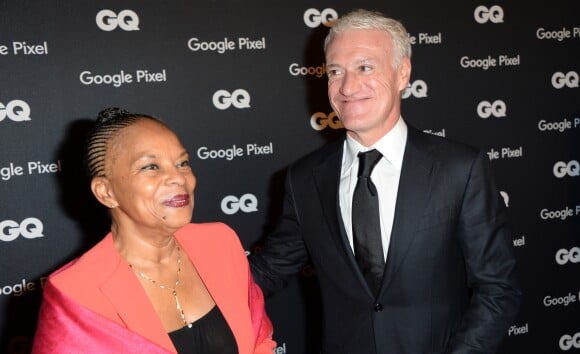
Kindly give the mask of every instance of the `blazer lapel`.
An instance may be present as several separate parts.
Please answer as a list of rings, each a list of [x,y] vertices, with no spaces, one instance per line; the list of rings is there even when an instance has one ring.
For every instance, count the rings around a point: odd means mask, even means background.
[[[235,257],[230,261],[221,258],[229,258],[228,254],[233,248],[234,243],[220,243],[221,237],[206,237],[214,234],[227,232],[226,226],[218,226],[211,224],[190,224],[187,229],[183,228],[176,233],[176,237],[193,264],[198,274],[233,332],[240,353],[249,353],[255,343],[251,341],[253,336],[249,311],[240,307],[242,305],[246,306],[250,303],[244,300],[249,296],[246,288],[248,283],[249,269],[247,264],[241,268],[239,260],[235,261]],[[216,256],[216,252],[212,250],[221,250],[220,256]],[[244,257],[241,249],[238,257]]]
[[[139,281],[131,270],[122,260],[116,251],[111,252],[110,263],[105,266],[110,268],[111,274],[109,278],[101,285],[101,290],[113,305],[117,311],[118,315],[128,328],[171,351],[176,352],[172,343]],[[111,238],[111,247],[114,247]],[[126,295],[131,293],[131,297]]]
[[[415,234],[417,215],[422,215],[421,207],[426,205],[432,178],[435,168],[434,162],[428,159],[429,147],[425,144],[420,132],[411,127],[409,127],[397,197],[393,227],[388,252],[385,272],[381,289],[381,294],[388,287],[393,278],[404,259],[415,238]]]

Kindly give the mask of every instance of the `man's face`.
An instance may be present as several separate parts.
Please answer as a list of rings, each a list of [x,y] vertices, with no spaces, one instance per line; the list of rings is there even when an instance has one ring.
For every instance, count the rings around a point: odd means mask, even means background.
[[[328,76],[328,94],[331,105],[350,135],[365,146],[370,146],[388,132],[396,123],[400,115],[400,93],[407,85],[409,81],[411,66],[409,59],[404,57],[397,69],[393,69],[393,44],[390,34],[379,30],[365,30],[353,29],[337,34],[329,44],[326,51],[326,61]]]

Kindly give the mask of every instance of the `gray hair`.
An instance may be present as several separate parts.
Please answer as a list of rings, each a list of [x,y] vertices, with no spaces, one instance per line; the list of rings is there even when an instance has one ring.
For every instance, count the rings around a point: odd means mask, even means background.
[[[372,11],[361,9],[357,9],[342,16],[335,21],[329,31],[324,42],[324,52],[326,53],[327,47],[336,35],[347,30],[358,29],[379,30],[387,32],[392,37],[394,51],[393,56],[393,64],[394,68],[398,67],[402,59],[406,57],[411,59],[411,46],[408,33],[400,21],[386,17],[381,12]]]

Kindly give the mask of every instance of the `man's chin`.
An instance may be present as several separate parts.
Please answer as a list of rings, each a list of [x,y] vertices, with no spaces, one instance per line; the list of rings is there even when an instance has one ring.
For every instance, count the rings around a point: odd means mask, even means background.
[[[363,114],[357,113],[355,114],[351,114],[343,115],[340,119],[344,127],[348,130],[357,130],[360,126],[364,125],[368,117],[369,116],[367,116]]]

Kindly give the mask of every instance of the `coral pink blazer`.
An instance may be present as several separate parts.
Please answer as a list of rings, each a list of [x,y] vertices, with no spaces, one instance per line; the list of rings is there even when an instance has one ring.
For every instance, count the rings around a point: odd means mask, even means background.
[[[36,335],[33,346],[33,353],[52,353],[80,349],[84,351],[128,350],[153,352],[155,347],[160,352],[176,353],[176,350],[135,274],[114,248],[112,235],[108,234],[102,241],[79,258],[73,261],[51,275],[46,286]],[[223,314],[234,335],[241,354],[262,353],[271,354],[275,346],[272,336],[272,325],[265,312],[262,293],[252,279],[245,253],[235,232],[222,223],[188,224],[176,233],[176,237],[185,252],[190,258],[211,295]]]

